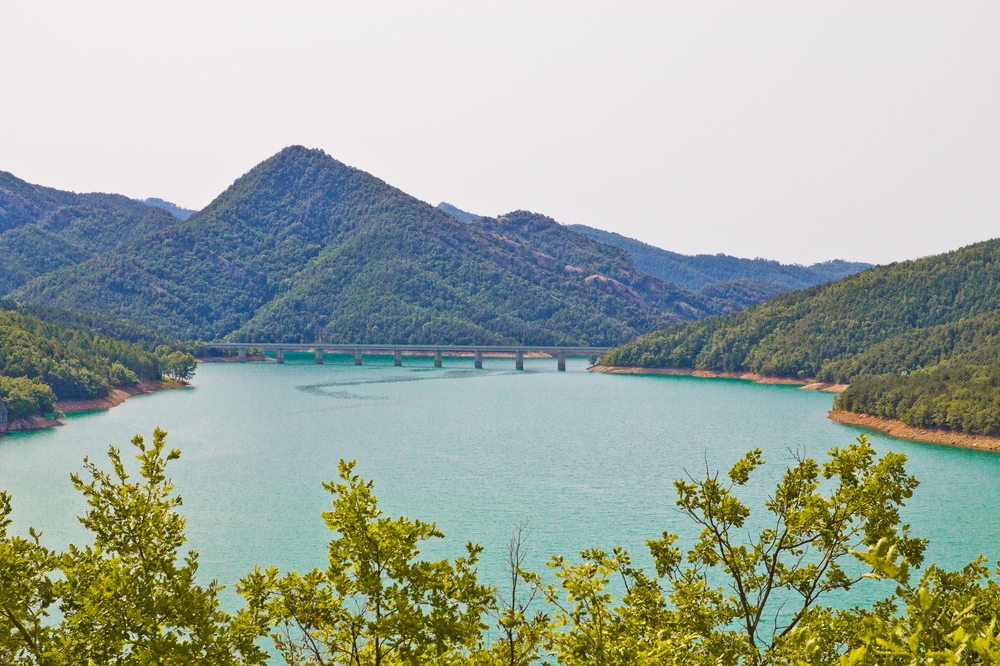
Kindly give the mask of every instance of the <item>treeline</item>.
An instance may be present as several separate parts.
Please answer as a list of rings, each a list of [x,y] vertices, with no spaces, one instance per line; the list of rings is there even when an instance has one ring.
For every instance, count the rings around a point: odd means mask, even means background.
[[[56,400],[90,399],[107,396],[112,389],[133,386],[143,381],[160,381],[165,373],[178,378],[189,378],[194,372],[194,357],[169,345],[152,346],[163,339],[154,334],[143,337],[142,331],[135,330],[133,336],[148,347],[94,331],[103,328],[114,328],[110,318],[22,306],[12,301],[0,299],[0,398],[5,402],[11,420],[53,411]],[[45,320],[41,316],[80,326],[72,328]],[[128,329],[130,325],[122,322],[117,328]]]
[[[835,401],[835,408],[895,419],[912,426],[944,428],[962,432],[989,435],[1000,435],[1000,365],[946,364],[909,373],[858,377]]]
[[[758,495],[751,482],[764,461],[759,449],[747,453],[724,477],[711,473],[675,481],[676,507],[702,532],[686,553],[669,532],[647,542],[656,571],[638,569],[625,549],[585,550],[576,558],[552,557],[546,577],[524,569],[529,542],[523,527],[515,530],[505,550],[509,576],[502,589],[480,582],[476,565],[483,548],[469,543],[464,556],[430,562],[420,556],[424,543],[445,537],[434,523],[382,515],[371,483],[358,476],[354,463],[340,462],[340,480],[324,484],[333,505],[322,517],[333,533],[325,566],[303,573],[257,567],[234,586],[245,604],[235,615],[219,608],[219,583],[198,584],[198,553],[179,554],[185,540],[185,522],[166,467],[181,454],[166,448],[166,434],[157,428],[150,445],[136,435],[141,480],[129,480],[118,448],[110,448],[111,473],[87,461],[84,476],[70,476],[89,507],[80,522],[93,534],[93,544],[55,553],[32,528],[27,539],[10,533],[12,498],[0,492],[0,663],[24,666],[51,664],[267,664],[269,644],[289,664],[526,666],[542,662],[578,666],[805,666],[910,666],[914,664],[991,664],[1000,656],[1000,588],[982,556],[956,572],[922,564],[926,543],[901,523],[899,512],[919,483],[905,471],[905,455],[890,453],[879,458],[864,435],[848,447],[833,449],[824,463],[802,458],[786,470],[766,505],[765,529],[753,535],[748,528],[753,509],[739,500],[738,492]],[[875,584],[872,579],[893,581],[895,594],[866,608],[835,609],[827,604],[834,593],[848,603],[858,587]]]

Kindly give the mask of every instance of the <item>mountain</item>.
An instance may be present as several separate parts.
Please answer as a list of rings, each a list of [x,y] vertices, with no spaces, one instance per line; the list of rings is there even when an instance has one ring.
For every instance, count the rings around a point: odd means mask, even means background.
[[[779,297],[739,313],[676,325],[641,337],[603,355],[599,364],[657,368],[684,368],[757,373],[785,377],[815,377],[823,381],[851,384],[835,401],[835,408],[899,420],[911,426],[941,428],[984,435],[1000,435],[1000,240],[990,240],[941,255],[875,268],[831,283]]]
[[[143,201],[146,205],[165,210],[178,219],[183,220],[187,219],[197,211],[180,207],[173,203],[157,198],[148,198]]]
[[[601,363],[647,367],[670,367],[752,372],[783,377],[816,377],[824,381],[847,382],[861,375],[907,372],[946,361],[995,362],[1000,356],[1000,240],[990,240],[944,254],[870,269],[838,281],[780,296],[739,313],[679,325],[646,335],[608,353]]]
[[[0,295],[4,295],[41,275],[82,262],[114,247],[122,241],[160,230],[174,223],[175,219],[163,210],[114,194],[78,194],[30,184],[6,172],[0,172]]]
[[[482,218],[483,216],[476,215],[465,211],[454,206],[446,202],[442,202],[438,204],[437,208],[451,215],[463,223],[470,223]]]
[[[871,268],[871,264],[836,260],[805,266],[782,264],[776,261],[763,259],[743,259],[722,254],[712,255],[685,255],[672,252],[614,233],[578,224],[569,226],[574,230],[600,242],[618,247],[629,253],[638,268],[650,274],[695,290],[717,283],[744,280],[750,280],[756,283],[774,285],[768,289],[780,289],[779,293],[793,291],[840,279],[849,275]]]
[[[322,152],[294,145],[256,166],[197,214],[152,233],[130,239],[104,253],[37,278],[14,294],[19,301],[114,314],[182,338],[307,342],[311,341],[485,343],[501,342],[614,344],[680,320],[699,318],[718,310],[718,303],[638,270],[627,253],[591,240],[547,218],[522,212],[469,224],[412,197],[366,173],[338,162]],[[526,237],[512,227],[528,216],[538,224]]]

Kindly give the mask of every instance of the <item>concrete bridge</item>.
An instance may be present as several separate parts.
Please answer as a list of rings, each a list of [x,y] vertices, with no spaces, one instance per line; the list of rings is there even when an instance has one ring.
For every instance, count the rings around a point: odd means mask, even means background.
[[[300,344],[285,343],[279,344],[257,343],[207,343],[208,348],[237,350],[239,361],[246,362],[248,349],[276,352],[277,363],[284,363],[284,352],[314,352],[316,364],[322,364],[324,353],[353,353],[355,365],[362,365],[362,354],[393,354],[395,366],[401,366],[403,353],[434,354],[434,367],[442,367],[443,354],[473,354],[476,368],[482,368],[482,354],[498,353],[514,355],[516,369],[523,370],[523,358],[525,353],[538,352],[556,356],[558,370],[565,371],[567,356],[586,356],[603,354],[610,347],[578,346],[520,346],[486,345],[413,345],[347,344],[343,345],[326,343]]]

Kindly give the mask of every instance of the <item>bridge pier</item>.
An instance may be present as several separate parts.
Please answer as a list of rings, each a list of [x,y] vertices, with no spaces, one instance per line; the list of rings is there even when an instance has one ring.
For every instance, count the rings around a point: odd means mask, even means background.
[[[560,351],[558,355],[557,367],[558,371],[566,371],[566,356],[565,352]]]
[[[315,349],[315,364],[323,364],[324,360],[324,353],[322,349]]]
[[[238,350],[238,362],[247,362],[247,347],[240,347]]]
[[[442,355],[441,350],[435,350],[434,355],[434,367],[438,368],[442,367]]]
[[[276,359],[277,363],[281,364],[284,363],[284,350],[279,348],[276,352]]]
[[[479,349],[475,349],[475,368],[480,369],[483,367],[482,360],[482,351]]]
[[[361,351],[360,349],[356,349],[354,353],[354,365],[362,365],[362,356]]]
[[[402,355],[400,349],[394,349],[394,366],[402,366]]]
[[[523,370],[523,352],[519,350],[515,354],[515,366],[517,370]]]

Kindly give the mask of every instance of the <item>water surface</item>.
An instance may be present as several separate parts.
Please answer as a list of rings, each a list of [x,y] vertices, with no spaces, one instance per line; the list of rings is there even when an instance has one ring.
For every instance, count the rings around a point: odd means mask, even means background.
[[[367,357],[359,368],[347,357],[330,357],[319,367],[307,355],[289,355],[287,363],[201,364],[192,388],[133,398],[113,410],[70,417],[63,428],[0,438],[0,487],[13,493],[16,531],[23,533],[33,524],[52,548],[87,539],[76,519],[85,506],[67,478],[87,456],[101,461],[109,444],[125,448],[136,432],[149,436],[156,425],[169,431],[169,444],[184,451],[170,472],[183,499],[191,547],[200,552],[202,581],[215,578],[228,586],[258,564],[303,570],[322,565],[329,534],[320,517],[330,499],[320,482],[336,478],[339,459],[357,459],[357,472],[374,480],[381,507],[389,514],[437,521],[448,539],[429,550],[434,556],[461,554],[468,540],[486,546],[480,571],[490,582],[501,583],[503,546],[513,526],[524,520],[532,530],[532,565],[538,570],[551,553],[572,554],[583,548],[625,546],[646,566],[645,541],[667,530],[681,533],[686,546],[697,536],[688,522],[675,511],[673,481],[685,474],[727,468],[747,450],[760,446],[770,462],[742,496],[758,507],[796,450],[817,458],[834,446],[847,446],[861,431],[826,419],[832,396],[788,387],[692,377],[607,375],[587,372],[585,360],[568,359],[568,372],[556,372],[555,359],[526,359],[523,373],[513,370],[513,359],[484,359],[484,370],[475,370],[471,359],[445,359],[445,368],[433,369],[431,359],[405,359],[403,368],[392,367],[391,357]],[[1000,455],[920,444],[873,436],[877,451],[900,450],[910,458],[908,468],[923,482],[904,514],[917,533],[930,539],[929,558],[954,568],[981,554],[998,557]],[[236,604],[228,590],[227,607]]]

